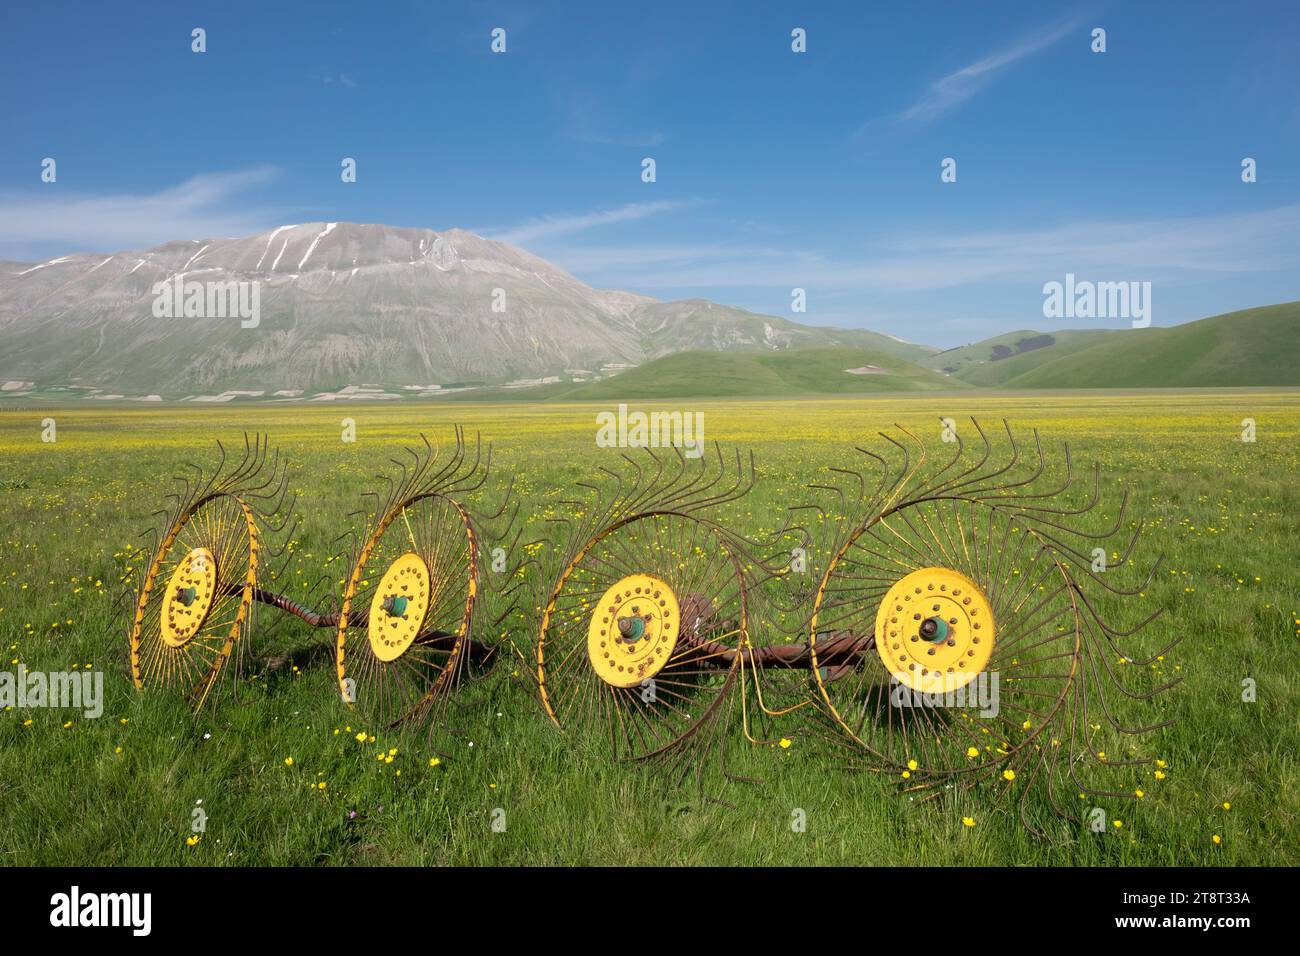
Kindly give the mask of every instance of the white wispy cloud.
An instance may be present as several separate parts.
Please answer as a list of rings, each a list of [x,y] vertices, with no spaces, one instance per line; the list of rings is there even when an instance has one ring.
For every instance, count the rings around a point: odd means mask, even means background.
[[[698,201],[664,200],[660,201],[629,203],[618,207],[578,214],[552,215],[534,218],[513,226],[481,230],[483,234],[498,240],[518,244],[523,244],[583,232],[593,228],[633,221],[698,205]]]
[[[1106,280],[1203,281],[1223,276],[1300,269],[1300,204],[1259,211],[1194,217],[1098,221],[1032,228],[881,235],[857,256],[826,256],[813,251],[746,244],[608,245],[549,250],[549,255],[556,263],[598,285],[642,289],[685,288],[790,288],[795,286],[891,293],[921,292],[991,282],[1044,282],[1072,272],[1083,278]]]
[[[176,239],[213,238],[245,235],[261,231],[277,220],[273,211],[239,203],[248,191],[273,179],[275,168],[263,166],[233,172],[197,175],[177,185],[152,193],[91,196],[77,193],[61,183],[46,184],[24,193],[0,194],[0,243],[10,247],[31,247],[54,243],[79,251],[110,251],[141,248]]]
[[[1077,27],[1077,21],[1072,20],[1045,29],[944,76],[934,82],[906,108],[896,113],[869,121],[859,131],[859,135],[884,123],[900,126],[915,126],[930,122],[980,93],[1006,68],[1054,44]]]

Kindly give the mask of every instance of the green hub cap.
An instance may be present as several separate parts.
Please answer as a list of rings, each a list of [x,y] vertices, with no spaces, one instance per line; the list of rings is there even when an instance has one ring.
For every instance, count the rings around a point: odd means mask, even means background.
[[[383,608],[390,616],[397,617],[404,617],[407,609],[408,599],[406,596],[387,596],[383,602]]]
[[[618,618],[618,628],[621,636],[627,643],[633,643],[641,639],[645,632],[645,621],[638,615]]]
[[[928,618],[921,622],[919,633],[922,639],[938,644],[943,643],[948,637],[948,624],[941,618],[935,616]]]

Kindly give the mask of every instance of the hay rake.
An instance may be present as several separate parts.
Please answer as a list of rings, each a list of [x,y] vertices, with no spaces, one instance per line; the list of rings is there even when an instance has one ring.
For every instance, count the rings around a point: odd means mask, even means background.
[[[490,477],[492,451],[477,440],[471,457],[461,430],[457,428],[451,454],[441,456],[422,435],[423,449],[407,449],[407,460],[393,462],[401,472],[396,480],[385,477],[387,496],[373,494],[363,533],[352,540],[348,575],[336,620],[336,673],[341,695],[387,725],[439,716],[472,662],[485,663],[497,649],[492,633],[514,612],[513,596],[522,585],[516,522],[518,511],[508,486],[495,508],[474,506]],[[492,595],[502,604],[493,615],[483,588],[485,549],[501,561],[494,575],[505,584]]]
[[[278,454],[271,455],[264,435],[246,440],[242,459],[232,465],[220,443],[218,466],[206,476],[196,464],[188,466],[188,474],[175,477],[182,489],[165,497],[172,502],[170,509],[156,514],[164,519],[161,531],[155,531],[151,556],[135,592],[129,628],[130,667],[135,688],[181,686],[196,709],[208,701],[233,666],[240,670],[260,593],[258,582],[268,562],[286,556],[285,547],[268,546],[268,537],[281,539],[287,522],[274,520],[285,504],[287,474]]]
[[[242,460],[182,479],[135,596],[129,631],[135,687],[181,686],[197,710],[246,654],[255,606],[270,606],[334,634],[335,674],[342,700],[388,726],[412,720],[445,728],[445,709],[474,665],[493,658],[523,586],[534,588],[534,647],[526,658],[546,717],[573,741],[601,741],[615,758],[701,778],[714,747],[724,774],[727,730],[736,720],[750,742],[769,742],[776,722],[816,713],[812,726],[869,771],[897,775],[906,791],[928,797],[991,778],[1020,788],[1020,817],[1029,829],[1028,796],[1041,790],[1058,814],[1064,786],[1099,796],[1126,796],[1133,790],[1091,786],[1085,770],[1145,767],[1150,757],[1106,755],[1097,744],[1102,727],[1136,738],[1167,723],[1128,726],[1115,713],[1114,698],[1150,700],[1179,681],[1131,680],[1117,672],[1117,659],[1137,675],[1181,639],[1143,655],[1131,643],[1158,609],[1123,627],[1116,623],[1153,579],[1160,562],[1126,588],[1142,523],[1126,523],[1127,493],[1112,510],[1102,493],[1100,468],[1077,474],[1069,450],[1051,464],[1036,431],[1028,447],[1006,424],[994,441],[972,418],[977,441],[968,445],[958,435],[940,455],[899,425],[854,468],[829,467],[830,480],[809,486],[822,501],[790,508],[791,515],[813,513],[829,534],[816,550],[803,527],[790,523],[764,541],[744,537],[726,523],[756,482],[753,458],[714,452],[691,464],[680,451],[620,455],[615,467],[598,467],[552,523],[553,577],[524,573],[538,541],[522,548],[510,485],[497,497],[487,492],[492,454],[457,430],[445,455],[424,439],[395,464],[340,556],[348,569],[333,609],[318,611],[262,586],[275,559],[287,556],[286,469],[261,436],[246,442]],[[791,606],[790,543],[819,554],[815,589]],[[485,588],[484,553],[502,561]]]
[[[476,508],[491,471],[491,448],[476,440],[472,453],[460,428],[445,455],[421,435],[422,447],[406,449],[406,459],[393,459],[397,477],[382,476],[387,494],[366,494],[373,506],[352,516],[365,518],[362,532],[350,535],[341,556],[349,569],[336,610],[321,612],[262,585],[279,577],[278,568],[267,574],[268,559],[288,558],[289,520],[276,518],[286,505],[287,473],[277,454],[269,459],[265,437],[247,441],[241,463],[229,469],[223,447],[217,468],[205,478],[197,465],[170,509],[135,597],[130,629],[131,666],[136,689],[185,685],[196,711],[209,701],[233,661],[247,657],[254,608],[259,604],[287,612],[314,628],[334,630],[335,671],[342,700],[381,723],[428,722],[431,730],[473,662],[487,662],[497,647],[490,634],[514,608],[507,602],[519,584],[520,565],[499,569],[507,584],[496,593],[507,606],[492,618],[482,593],[483,549],[495,550],[507,541],[518,511],[507,488],[496,508]],[[513,541],[498,554],[518,553]]]
[[[1111,581],[1128,570],[1143,526],[1137,522],[1126,535],[1127,491],[1120,495],[1113,519],[1107,519],[1099,465],[1087,477],[1076,474],[1067,444],[1061,468],[1050,467],[1036,430],[1028,456],[1008,425],[998,449],[973,418],[978,441],[969,447],[951,430],[953,449],[933,462],[924,441],[899,425],[878,451],[858,448],[868,463],[861,469],[831,469],[838,481],[813,487],[830,496],[837,520],[809,618],[808,648],[816,698],[836,730],[871,770],[898,775],[909,792],[934,792],[995,777],[1009,785],[1021,774],[1020,819],[1031,830],[1026,801],[1039,778],[1053,810],[1067,816],[1057,794],[1065,786],[1098,796],[1133,796],[1133,790],[1094,788],[1081,773],[1085,764],[1111,768],[1146,766],[1152,760],[1106,758],[1095,742],[1102,720],[1123,735],[1140,735],[1167,725],[1124,726],[1113,713],[1108,693],[1149,701],[1179,679],[1136,690],[1116,672],[1116,659],[1134,664],[1133,673],[1161,658],[1181,637],[1144,656],[1121,644],[1160,614],[1157,608],[1125,630],[1109,622],[1108,613],[1143,594],[1157,572],[1159,558],[1131,589]]]
[[[694,466],[680,452],[619,456],[619,471],[601,466],[594,481],[578,483],[583,497],[560,504],[570,514],[554,518],[558,572],[541,597],[534,663],[539,697],[549,720],[573,739],[604,739],[615,759],[663,765],[681,777],[693,769],[702,781],[708,751],[714,747],[725,774],[724,731],[737,709],[746,735],[752,742],[751,718],[781,717],[788,709],[773,705],[757,679],[760,669],[778,665],[788,674],[797,666],[798,648],[757,646],[756,638],[780,604],[772,588],[788,572],[781,545],[801,530],[787,527],[766,541],[751,540],[726,527],[720,515],[747,495],[755,485],[755,465],[736,452],[730,461],[716,445],[712,460],[702,456]]]

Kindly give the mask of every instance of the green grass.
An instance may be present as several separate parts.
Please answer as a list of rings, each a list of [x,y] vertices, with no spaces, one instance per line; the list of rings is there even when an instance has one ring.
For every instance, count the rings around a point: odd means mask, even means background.
[[[1021,352],[994,361],[990,359],[991,349],[972,345],[958,352],[956,378],[979,387],[1002,387],[1007,382],[1042,365],[1078,351],[1095,346],[1123,333],[1114,330],[1070,331],[1053,334],[1053,345]],[[1015,349],[1019,336],[1010,341],[1000,342],[996,339],[989,341]],[[973,362],[974,355],[981,357]]]
[[[835,347],[768,352],[683,352],[652,361],[608,379],[555,394],[566,401],[636,398],[640,399],[718,397],[778,397],[950,389],[961,386],[942,375],[887,353],[846,347]],[[871,366],[881,371],[855,375],[846,370]]]
[[[974,385],[1029,389],[1225,387],[1293,386],[1300,383],[1300,303],[1295,302],[1225,314],[1169,328],[1132,329],[1091,339],[1073,339],[1062,348],[1055,346],[981,366],[971,366],[957,375]]]
[[[434,768],[424,735],[367,727],[337,700],[328,653],[309,653],[323,638],[292,618],[260,637],[262,652],[300,651],[300,669],[261,670],[213,713],[193,721],[180,701],[165,693],[135,694],[128,679],[124,626],[112,600],[130,569],[125,557],[185,461],[208,461],[214,437],[238,442],[243,429],[266,429],[291,460],[302,520],[291,564],[276,587],[300,597],[320,575],[386,461],[422,430],[441,435],[455,420],[495,441],[498,466],[513,477],[534,537],[548,507],[610,454],[593,446],[595,415],[609,404],[486,405],[320,408],[83,409],[0,413],[0,546],[0,652],[37,670],[89,665],[104,673],[107,707],[98,721],[56,711],[0,712],[0,862],[7,864],[837,864],[1280,865],[1300,861],[1300,682],[1297,671],[1300,568],[1293,557],[1300,526],[1300,403],[1295,392],[1090,393],[1083,396],[966,392],[892,398],[861,396],[819,401],[690,403],[706,414],[707,437],[755,449],[763,473],[759,486],[733,517],[744,532],[772,530],[805,487],[891,422],[932,430],[938,417],[1000,419],[1039,427],[1047,442],[1071,441],[1076,462],[1101,461],[1109,491],[1124,487],[1148,525],[1144,556],[1165,553],[1165,565],[1142,600],[1168,609],[1150,629],[1149,644],[1186,637],[1161,667],[1186,681],[1152,706],[1116,698],[1112,704],[1124,719],[1173,719],[1174,727],[1134,740],[1142,756],[1166,760],[1168,777],[1145,785],[1146,797],[1101,802],[1125,828],[1096,835],[1060,824],[1046,841],[1028,836],[996,786],[982,786],[925,803],[909,801],[894,781],[847,768],[795,719],[775,727],[794,741],[790,748],[748,745],[734,727],[727,741],[730,766],[763,782],[708,788],[726,807],[635,768],[611,765],[597,746],[574,750],[547,722],[519,665],[509,656],[466,691],[446,757]],[[185,844],[199,799],[208,829],[196,846]],[[340,443],[340,418],[356,418],[357,443]],[[58,419],[58,442],[41,443],[41,418]],[[796,807],[807,812],[807,832],[795,834],[788,825]],[[1244,417],[1257,420],[1257,442],[1239,441]],[[1242,679],[1257,681],[1258,702],[1241,702]],[[496,807],[506,813],[506,832],[491,831]],[[375,759],[396,746],[392,764]]]
[[[1067,330],[1048,333],[1028,330],[1019,330],[992,337],[973,344],[957,347],[933,354],[917,363],[932,369],[944,371],[972,384],[993,385],[1001,381],[1001,371],[1011,361],[1032,356],[1039,360],[1047,354],[1057,356],[1086,344],[1094,344],[1109,335],[1115,334],[1114,330]],[[969,376],[978,370],[992,377],[982,382]]]

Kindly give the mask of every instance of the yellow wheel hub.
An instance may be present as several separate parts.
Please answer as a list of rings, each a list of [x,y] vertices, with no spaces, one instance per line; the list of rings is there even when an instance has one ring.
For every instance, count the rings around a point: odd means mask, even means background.
[[[679,604],[670,587],[660,579],[645,574],[635,574],[623,578],[605,592],[594,611],[589,625],[587,647],[590,662],[600,678],[614,687],[634,687],[658,673],[671,657],[680,631]]]
[[[164,643],[172,647],[181,647],[199,632],[214,601],[216,590],[216,561],[211,551],[205,548],[194,548],[183,557],[169,579],[161,607],[161,636]]]
[[[368,627],[370,645],[375,657],[384,662],[395,660],[407,650],[423,628],[430,603],[430,575],[426,564],[420,556],[412,552],[407,552],[395,560],[385,572],[373,596],[369,612]]]
[[[893,585],[882,600],[876,619],[875,645],[882,662],[900,683],[923,693],[942,693],[964,687],[986,668],[994,649],[995,627],[991,605],[979,587],[967,577],[950,569],[931,567],[911,572]]]

